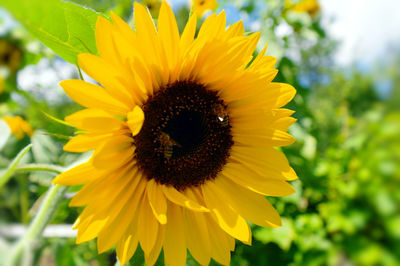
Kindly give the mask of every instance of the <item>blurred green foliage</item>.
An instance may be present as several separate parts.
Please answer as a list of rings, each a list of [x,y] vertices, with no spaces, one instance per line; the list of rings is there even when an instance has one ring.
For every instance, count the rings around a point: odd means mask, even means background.
[[[278,57],[277,67],[280,71],[276,80],[293,84],[299,92],[288,108],[295,110],[298,122],[289,129],[298,141],[284,150],[300,178],[292,183],[298,192],[288,197],[269,199],[283,216],[283,226],[277,230],[253,226],[254,238],[252,247],[239,243],[232,257],[232,265],[398,265],[400,258],[400,107],[400,50],[390,61],[380,62],[372,72],[364,73],[354,68],[339,69],[333,65],[333,53],[338,42],[329,37],[322,26],[319,15],[311,17],[306,13],[294,13],[286,8],[283,1],[276,0],[256,1],[219,1],[219,9],[233,8],[242,14],[249,32],[254,21],[259,22],[262,38],[261,45],[269,44],[268,53]],[[61,62],[47,48],[38,44],[36,39],[19,27],[14,27],[1,37],[17,45],[23,54],[17,73],[7,74],[3,92],[0,96],[0,115],[22,115],[36,130],[34,135],[19,141],[11,136],[0,152],[0,169],[4,169],[21,149],[29,143],[33,143],[32,151],[24,158],[25,162],[50,163],[66,166],[80,159],[80,155],[61,152],[65,138],[50,136],[54,134],[69,136],[72,130],[45,117],[43,111],[60,119],[80,108],[61,93],[57,102],[21,88],[17,76],[29,66],[38,66],[40,61]],[[54,175],[42,172],[29,173],[17,173],[0,191],[0,226],[15,223],[28,224],[35,212]],[[95,240],[78,246],[74,244],[74,239],[60,238],[47,238],[40,241],[32,258],[32,264],[40,265],[113,265],[116,257],[112,251],[97,255]],[[75,0],[75,2],[107,14],[110,9],[123,16],[128,21],[132,20],[131,1],[120,0],[112,1]],[[69,208],[67,200],[62,203],[52,223],[72,224],[81,210],[76,208]],[[180,28],[185,24],[189,11],[186,5],[175,10]],[[391,90],[389,95],[380,95],[380,82],[391,80]],[[0,234],[0,257],[4,255],[12,239],[3,239]],[[141,251],[137,252],[130,265],[141,265],[143,260]],[[58,90],[56,83],[47,89]],[[188,265],[195,265],[195,261],[189,258]],[[283,28],[286,34],[277,34],[278,30]],[[78,78],[78,70],[70,75]]]

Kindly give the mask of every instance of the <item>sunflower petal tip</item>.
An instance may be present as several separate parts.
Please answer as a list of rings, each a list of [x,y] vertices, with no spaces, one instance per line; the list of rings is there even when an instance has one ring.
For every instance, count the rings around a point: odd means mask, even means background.
[[[107,251],[108,250],[109,250],[108,246],[107,248],[106,245],[102,245],[100,241],[99,240],[98,238],[97,241],[97,250],[98,254],[101,254]],[[123,265],[122,263],[121,265]]]
[[[58,85],[62,87],[64,87],[66,82],[69,80],[63,80],[59,82]]]
[[[106,23],[109,23],[109,21],[105,18],[101,16],[98,16],[96,22],[96,27],[99,26],[100,26]]]
[[[52,180],[52,184],[55,184],[53,185],[57,184],[61,184],[60,179],[61,179],[60,176],[58,176]]]
[[[136,1],[134,1],[134,6],[133,4],[134,12],[140,11],[138,10],[141,9],[142,11],[147,9],[141,4]]]

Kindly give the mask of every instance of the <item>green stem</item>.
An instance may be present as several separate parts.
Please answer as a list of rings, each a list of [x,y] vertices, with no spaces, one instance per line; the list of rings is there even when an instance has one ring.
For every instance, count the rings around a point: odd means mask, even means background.
[[[14,172],[18,172],[35,171],[44,171],[58,173],[65,171],[66,170],[62,167],[54,165],[48,164],[23,164],[19,166],[17,166],[14,170]]]
[[[17,242],[11,252],[10,259],[10,265],[18,265],[19,260],[25,249],[29,250],[30,245],[39,238],[47,225],[50,221],[62,200],[64,195],[68,188],[64,186],[58,185],[52,185],[48,191],[46,196],[37,214],[31,223],[26,234]]]
[[[27,232],[15,245],[11,251],[9,259],[9,265],[18,265],[21,256],[25,250],[30,250],[32,242],[36,241],[41,235],[47,225],[51,220],[61,201],[68,188],[60,185],[52,185],[49,189],[44,200],[43,201],[37,214],[29,226]],[[12,167],[12,172],[33,171],[48,171],[60,174],[65,170],[62,167],[48,164],[27,164],[23,165],[17,166]]]
[[[0,189],[1,189],[3,185],[7,183],[7,182],[15,171],[15,169],[21,160],[24,156],[30,149],[32,145],[32,144],[27,145],[24,149],[20,151],[13,161],[12,161],[7,169],[4,173],[0,175]]]

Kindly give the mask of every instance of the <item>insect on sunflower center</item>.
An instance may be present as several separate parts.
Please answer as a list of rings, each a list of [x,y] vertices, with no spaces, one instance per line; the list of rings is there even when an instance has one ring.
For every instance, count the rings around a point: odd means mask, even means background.
[[[136,147],[135,154],[139,167],[149,179],[154,179],[159,183],[173,186],[179,190],[183,190],[187,187],[200,185],[207,180],[214,179],[225,164],[228,157],[230,149],[233,144],[231,133],[231,127],[226,105],[216,92],[208,89],[204,85],[193,82],[181,81],[169,85],[159,90],[147,100],[143,107],[145,118],[141,132],[135,138]]]

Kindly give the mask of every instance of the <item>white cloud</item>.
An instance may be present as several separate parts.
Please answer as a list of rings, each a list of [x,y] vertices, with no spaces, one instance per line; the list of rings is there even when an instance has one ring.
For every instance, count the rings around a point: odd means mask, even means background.
[[[387,49],[389,45],[396,45],[400,48],[400,0],[321,0],[323,15],[323,22],[331,35],[335,38],[343,42],[336,56],[337,63],[344,65],[350,64],[356,62],[370,63],[382,57],[384,58],[388,56]]]

